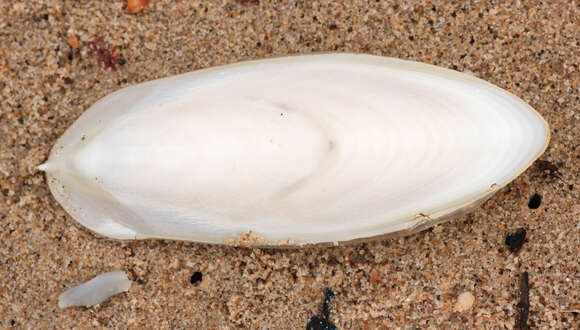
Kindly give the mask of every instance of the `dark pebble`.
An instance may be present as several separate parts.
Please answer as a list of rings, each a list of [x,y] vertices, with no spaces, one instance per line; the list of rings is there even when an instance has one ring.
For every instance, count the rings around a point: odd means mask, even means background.
[[[542,200],[542,196],[536,193],[531,197],[529,201],[528,206],[531,209],[537,209],[541,204]]]
[[[192,284],[196,284],[202,281],[202,273],[198,271],[193,273],[190,279],[190,283]]]
[[[505,244],[508,245],[510,252],[517,252],[521,247],[525,241],[526,235],[526,231],[524,228],[520,228],[513,234],[507,236],[505,240]]]

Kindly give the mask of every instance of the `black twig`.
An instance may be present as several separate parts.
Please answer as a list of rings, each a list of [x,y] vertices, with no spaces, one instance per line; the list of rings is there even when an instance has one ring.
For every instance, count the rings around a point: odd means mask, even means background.
[[[529,302],[529,279],[528,272],[524,272],[521,276],[520,281],[520,298],[519,302],[516,306],[519,312],[515,325],[515,329],[524,330],[529,329],[528,322],[529,311],[530,307]]]
[[[330,288],[325,288],[325,295],[322,308],[322,317],[316,316],[312,317],[307,324],[306,329],[309,330],[335,330],[338,328],[329,321],[330,311],[330,303],[335,294]]]

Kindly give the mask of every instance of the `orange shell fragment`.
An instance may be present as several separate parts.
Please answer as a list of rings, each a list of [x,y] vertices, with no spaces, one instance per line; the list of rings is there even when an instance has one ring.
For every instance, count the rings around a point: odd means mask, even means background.
[[[127,12],[133,14],[140,12],[148,6],[149,0],[127,0]]]

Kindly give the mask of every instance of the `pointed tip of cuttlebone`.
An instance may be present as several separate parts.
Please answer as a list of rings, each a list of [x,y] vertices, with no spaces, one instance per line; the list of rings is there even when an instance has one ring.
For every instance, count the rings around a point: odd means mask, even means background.
[[[47,172],[51,171],[55,169],[55,167],[53,162],[48,161],[42,164],[37,166],[37,169],[40,171]]]

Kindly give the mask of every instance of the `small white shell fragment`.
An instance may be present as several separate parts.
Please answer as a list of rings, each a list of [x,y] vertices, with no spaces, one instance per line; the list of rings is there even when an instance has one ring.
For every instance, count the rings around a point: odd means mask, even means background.
[[[543,153],[549,141],[549,128],[541,116],[516,96],[472,76],[426,64],[376,56],[348,54],[326,54],[287,57],[245,62],[197,71],[124,88],[100,100],[84,113],[58,140],[47,162],[38,168],[46,172],[51,192],[69,214],[83,225],[102,235],[119,239],[161,238],[214,243],[245,243],[259,245],[334,243],[420,230],[476,206],[518,176]]]
[[[129,291],[131,283],[124,271],[113,271],[99,275],[87,282],[67,290],[60,295],[58,299],[58,304],[60,308],[64,308],[76,306],[93,306],[99,304],[110,297],[119,293]]]
[[[457,301],[454,307],[459,312],[463,312],[469,310],[473,305],[475,301],[475,297],[474,296],[471,292],[467,291],[462,293],[458,296]]]

